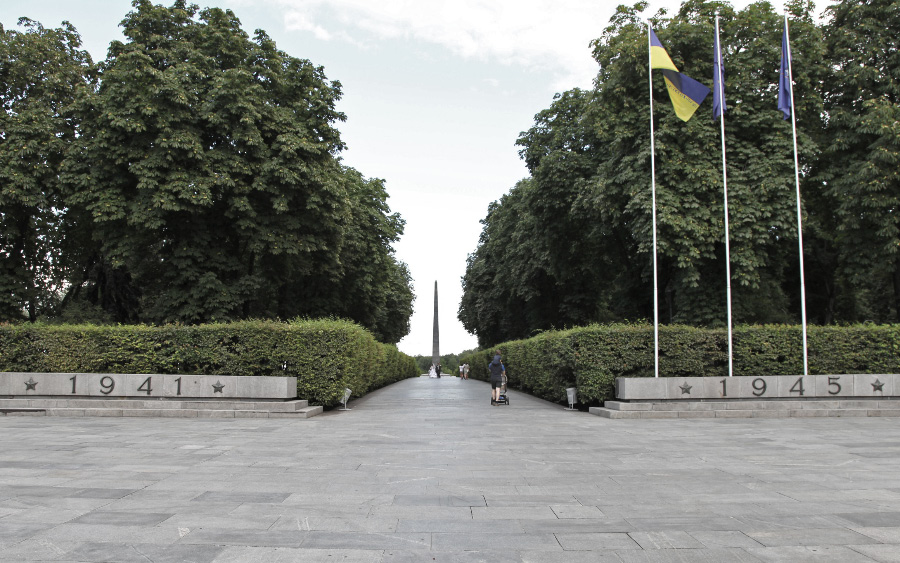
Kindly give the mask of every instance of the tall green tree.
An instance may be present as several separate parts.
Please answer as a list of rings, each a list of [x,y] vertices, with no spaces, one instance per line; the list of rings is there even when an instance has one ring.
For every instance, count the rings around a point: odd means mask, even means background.
[[[603,238],[605,226],[594,221],[594,215],[581,203],[586,181],[592,174],[604,152],[597,139],[591,114],[593,92],[576,89],[554,97],[551,107],[535,115],[535,126],[521,134],[517,144],[532,177],[516,185],[507,197],[491,207],[483,223],[484,229],[479,248],[469,259],[460,314],[463,324],[478,335],[483,345],[531,334],[538,331],[577,325],[615,318],[620,302],[612,298],[618,279],[617,246],[597,244]]]
[[[409,270],[394,254],[393,245],[403,233],[403,220],[389,209],[384,183],[341,165],[338,155],[344,146],[335,125],[345,117],[334,108],[341,94],[340,83],[327,81],[322,68],[282,52],[262,30],[251,39],[231,11],[200,9],[181,0],[168,7],[137,0],[122,24],[127,41],[111,43],[107,59],[94,68],[71,24],[53,31],[24,19],[25,33],[0,30],[0,71],[3,111],[0,121],[0,320],[43,317],[124,322],[198,322],[256,317],[339,316],[358,321],[384,342],[397,342],[408,333],[413,297]]]
[[[480,346],[488,346],[494,343],[517,338],[529,332],[528,312],[525,304],[530,300],[539,306],[538,294],[532,291],[534,285],[520,276],[537,275],[546,268],[546,254],[539,248],[537,239],[528,237],[524,233],[534,233],[534,228],[522,228],[527,224],[533,227],[533,219],[524,203],[526,191],[532,187],[531,180],[523,180],[498,202],[491,203],[485,218],[477,249],[468,257],[466,271],[462,280],[463,290],[458,316],[466,330],[477,335]]]
[[[838,232],[837,239],[842,259],[842,269],[859,291],[855,305],[856,314],[875,321],[900,320],[900,180],[900,38],[900,4],[895,0],[843,0],[828,8],[830,19],[825,28],[827,59],[836,72],[824,86],[828,121],[828,144],[823,175],[836,210]]]
[[[593,45],[599,71],[593,92],[570,91],[556,97],[551,107],[535,116],[535,126],[520,136],[521,155],[532,175],[489,209],[479,246],[469,259],[459,317],[484,346],[547,328],[652,316],[652,229],[648,92],[646,1],[630,7],[620,6],[602,36]],[[786,280],[798,260],[791,123],[782,121],[775,105],[783,19],[764,1],[737,12],[728,3],[688,0],[672,18],[657,14],[652,24],[678,67],[690,76],[710,84],[715,14],[720,14],[726,73],[728,171],[732,273],[736,321],[782,322],[799,313],[799,280]],[[719,123],[713,120],[708,101],[687,124],[675,117],[661,76],[654,76],[658,250],[661,320],[719,326],[726,320],[722,167]],[[826,72],[808,62],[823,58],[822,39],[811,18],[812,3],[799,1],[789,4],[800,38],[794,42],[798,103],[806,117],[798,123],[805,190],[822,189],[807,179],[821,140],[822,101],[817,87]]]
[[[351,168],[344,168],[341,179],[347,191],[351,214],[344,227],[344,235],[339,249],[340,275],[334,279],[322,279],[318,286],[315,310],[304,310],[303,314],[315,316],[335,315],[350,319],[371,330],[381,342],[396,343],[408,333],[414,298],[411,285],[411,278],[407,266],[396,258],[393,247],[403,233],[405,223],[398,213],[391,213],[387,202],[388,196],[383,180],[365,178],[361,173]]]
[[[610,225],[598,223],[592,209],[581,199],[588,187],[588,182],[607,153],[597,134],[594,107],[594,92],[576,89],[556,96],[550,108],[536,114],[534,127],[520,135],[517,144],[522,147],[520,154],[532,175],[534,181],[526,192],[524,204],[530,221],[529,240],[540,246],[540,253],[531,253],[532,263],[540,268],[539,273],[523,280],[542,296],[539,300],[527,299],[529,309],[537,309],[529,323],[532,328],[541,330],[582,324],[614,316],[619,304],[610,298],[616,291],[621,262],[617,246],[609,243],[616,233],[611,232]]]
[[[261,30],[250,40],[232,11],[205,9],[178,0],[169,8],[137,0],[121,25],[127,41],[111,43],[107,60],[100,65],[100,86],[96,95],[82,97],[78,110],[84,125],[78,149],[67,162],[65,180],[75,193],[69,201],[90,213],[105,268],[140,297],[139,310],[118,313],[141,320],[194,322],[292,315],[307,312],[304,301],[315,296],[316,281],[341,277],[339,252],[344,236],[342,225],[352,216],[336,155],[343,147],[335,123],[345,118],[334,106],[341,94],[340,83],[327,81],[322,68],[286,54]]]
[[[47,29],[37,22],[23,18],[18,22],[23,31],[0,29],[0,320],[36,319],[41,315],[52,314],[58,309],[72,265],[69,254],[64,250],[73,246],[70,240],[78,228],[76,217],[67,210],[62,186],[59,179],[60,166],[67,151],[78,133],[78,122],[70,108],[80,92],[92,90],[91,59],[88,53],[80,48],[81,40],[73,26],[65,21],[60,28]]]
[[[732,281],[738,321],[784,320],[786,299],[781,273],[791,247],[785,243],[797,240],[790,125],[780,120],[775,112],[773,94],[780,54],[781,19],[767,3],[752,4],[738,13],[725,3],[689,0],[671,20],[658,20],[655,28],[675,62],[685,73],[710,84],[714,16],[719,13],[726,77],[726,96],[729,107],[725,122],[728,171]],[[719,123],[711,118],[711,105],[703,105],[693,119],[683,124],[673,113],[660,77],[654,86],[656,135],[657,217],[662,301],[666,320],[719,325],[725,320],[724,214]],[[628,225],[637,253],[643,257],[643,279],[648,280],[652,259],[649,142],[647,106],[646,26],[640,23],[637,10],[622,9],[596,45],[594,53],[601,68],[597,96],[600,137],[611,153],[596,171],[593,194],[603,222]],[[805,86],[809,83],[803,62],[821,53],[815,34],[796,42],[798,83]],[[800,148],[805,159],[816,154],[815,139],[800,122]],[[818,115],[815,90],[803,88],[797,95],[808,115]]]

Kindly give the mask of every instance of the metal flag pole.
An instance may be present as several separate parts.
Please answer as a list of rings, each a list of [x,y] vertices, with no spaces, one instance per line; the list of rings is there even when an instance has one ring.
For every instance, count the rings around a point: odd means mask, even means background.
[[[650,128],[651,150],[651,172],[652,220],[653,266],[653,293],[654,315],[654,377],[659,377],[659,349],[658,326],[658,291],[656,213],[655,166],[655,152],[653,106],[652,60],[651,28],[648,20],[648,61],[650,104]]]
[[[733,345],[732,322],[732,301],[730,255],[729,217],[726,162],[724,116],[725,103],[724,92],[724,78],[722,74],[722,58],[719,37],[719,16],[716,14],[715,29],[716,62],[715,69],[719,103],[719,116],[721,131],[722,163],[724,198],[724,219],[725,235],[727,312],[728,364],[728,377],[733,376]]]
[[[807,324],[804,267],[804,259],[802,229],[802,217],[797,140],[796,121],[794,107],[792,63],[787,13],[784,19],[784,30],[787,47],[788,79],[790,88],[791,118],[792,122],[796,193],[799,251],[799,259],[801,290],[801,307],[803,354],[803,376],[809,375],[808,364]]]

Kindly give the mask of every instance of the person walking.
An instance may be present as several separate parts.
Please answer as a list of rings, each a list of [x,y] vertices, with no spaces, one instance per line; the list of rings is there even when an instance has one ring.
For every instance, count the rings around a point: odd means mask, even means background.
[[[491,404],[496,406],[499,399],[500,391],[502,384],[502,378],[505,373],[505,366],[502,364],[500,351],[499,350],[495,352],[493,360],[489,365],[491,389],[492,389],[492,395]]]

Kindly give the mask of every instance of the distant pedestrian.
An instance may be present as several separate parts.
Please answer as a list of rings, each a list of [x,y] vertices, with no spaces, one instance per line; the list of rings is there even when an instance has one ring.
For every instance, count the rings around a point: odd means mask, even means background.
[[[491,389],[492,389],[492,395],[491,404],[497,406],[500,394],[500,389],[502,386],[502,381],[505,374],[505,368],[502,363],[499,349],[495,354],[493,360],[489,365]]]
[[[469,378],[469,373],[470,367],[468,363],[465,363],[464,366],[465,369],[464,370],[465,379],[468,380]]]
[[[436,367],[436,370],[437,378],[441,378],[441,364],[438,363]]]

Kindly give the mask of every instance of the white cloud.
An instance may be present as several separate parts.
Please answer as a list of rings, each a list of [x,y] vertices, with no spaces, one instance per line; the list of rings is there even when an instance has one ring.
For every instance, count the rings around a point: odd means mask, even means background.
[[[313,32],[321,39],[336,39],[363,45],[382,39],[408,39],[441,46],[462,57],[523,67],[530,70],[550,71],[554,81],[547,88],[555,91],[575,87],[590,88],[598,68],[591,55],[590,42],[601,36],[618,4],[633,4],[632,0],[270,0],[282,5],[286,11],[286,23],[289,28]],[[682,0],[652,0],[644,15],[656,14],[660,8],[666,8],[671,16],[677,12]],[[751,0],[733,0],[733,4],[739,9],[749,4]],[[774,1],[777,7],[784,2]]]
[[[591,55],[589,42],[600,35],[607,24],[614,5],[593,0],[345,0],[278,0],[285,8],[286,24],[289,28],[314,32],[318,38],[353,37],[358,40],[373,39],[407,39],[439,45],[462,57],[554,72],[556,84],[547,85],[554,88],[589,87],[597,69]]]
[[[285,17],[286,25],[289,29],[312,32],[317,39],[328,41],[332,39],[332,34],[322,27],[313,23],[305,14],[295,11],[291,11]]]

